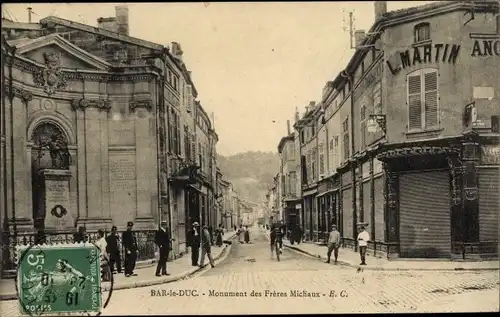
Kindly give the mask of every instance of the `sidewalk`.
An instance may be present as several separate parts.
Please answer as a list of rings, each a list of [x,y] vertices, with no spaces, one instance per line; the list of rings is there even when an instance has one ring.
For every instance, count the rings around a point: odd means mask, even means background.
[[[370,256],[367,251],[366,258],[367,266],[360,266],[360,257],[358,253],[351,249],[345,248],[339,248],[338,264],[356,268],[362,268],[368,270],[407,271],[418,270],[416,271],[455,270],[500,270],[500,260],[466,262],[462,262],[446,260],[435,260],[417,259],[405,260],[401,259],[395,260],[389,260],[385,258]],[[326,261],[327,247],[308,242],[304,243],[291,245],[289,240],[283,239],[283,246],[304,254]],[[269,237],[269,231],[265,234]]]
[[[102,291],[107,291],[111,289],[116,290],[148,286],[168,283],[187,278],[192,275],[209,267],[208,258],[205,258],[204,268],[191,266],[191,254],[189,253],[182,257],[167,263],[167,272],[172,275],[159,277],[155,277],[156,269],[156,263],[151,264],[151,260],[143,261],[150,263],[145,267],[140,267],[135,270],[138,276],[133,276],[126,278],[123,273],[113,275],[114,280],[112,286],[110,282],[102,282]],[[0,279],[0,300],[13,300],[17,299],[17,294],[15,286],[15,279]],[[212,246],[212,255],[216,263],[223,261],[229,253],[231,246],[224,243],[222,247]],[[233,230],[224,234],[223,240],[231,240],[237,236]]]

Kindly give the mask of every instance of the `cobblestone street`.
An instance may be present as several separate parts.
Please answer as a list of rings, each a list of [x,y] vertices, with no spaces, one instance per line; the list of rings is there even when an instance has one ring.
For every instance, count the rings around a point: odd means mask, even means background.
[[[339,266],[328,265],[320,261],[306,257],[285,249],[280,262],[271,259],[268,240],[260,233],[254,232],[253,244],[242,245],[235,241],[231,253],[224,263],[192,279],[163,286],[118,291],[114,293],[109,305],[104,311],[104,315],[147,314],[232,314],[259,313],[320,313],[343,312],[412,312],[419,311],[421,306],[438,301],[462,294],[460,299],[470,298],[468,308],[471,310],[498,311],[498,272],[388,272],[366,271],[357,273],[355,269]],[[169,291],[191,290],[199,296],[151,296],[152,293],[160,293],[164,290],[167,294]],[[210,292],[246,292],[246,296],[210,296]],[[292,291],[308,293],[312,295],[319,294],[319,297],[293,297]],[[252,292],[261,293],[260,297],[252,296]],[[475,301],[478,307],[472,306]],[[483,292],[488,298],[482,296]]]
[[[280,262],[270,258],[269,242],[261,232],[253,232],[253,244],[239,244],[236,240],[227,259],[216,267],[187,280],[163,285],[114,291],[108,306],[103,311],[103,315],[204,314],[287,313],[396,312],[437,311],[498,311],[498,271],[471,271],[467,272],[439,271],[400,272],[394,271],[367,271],[359,272],[355,269],[341,266],[328,265],[322,262],[285,249]],[[2,306],[2,316],[4,311],[10,316],[18,314],[17,301],[3,301]],[[465,300],[468,304],[462,305]]]

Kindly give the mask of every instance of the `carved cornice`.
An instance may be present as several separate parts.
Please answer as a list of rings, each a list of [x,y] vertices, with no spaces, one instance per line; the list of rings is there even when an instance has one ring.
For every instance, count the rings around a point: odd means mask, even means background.
[[[111,105],[109,100],[99,99],[74,99],[71,103],[73,108],[75,111],[80,110],[84,110],[88,108],[95,108],[99,110],[108,111],[111,109]]]
[[[14,96],[19,98],[26,104],[33,99],[33,95],[29,91],[16,87],[12,87],[12,92],[10,89],[9,85],[5,85],[5,91],[7,95],[8,95],[10,100],[13,100]]]
[[[135,110],[135,109],[140,108],[146,109],[147,111],[151,111],[152,109],[152,100],[150,99],[139,99],[135,100],[131,100],[129,106],[130,112],[136,111]]]

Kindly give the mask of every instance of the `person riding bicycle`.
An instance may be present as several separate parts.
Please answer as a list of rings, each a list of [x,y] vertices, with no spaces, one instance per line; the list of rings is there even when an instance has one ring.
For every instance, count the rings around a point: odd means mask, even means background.
[[[282,229],[280,225],[281,224],[273,223],[271,227],[270,234],[271,251],[273,248],[275,243],[277,242],[279,247],[280,254],[282,253],[282,249],[283,241],[282,242],[283,234]]]

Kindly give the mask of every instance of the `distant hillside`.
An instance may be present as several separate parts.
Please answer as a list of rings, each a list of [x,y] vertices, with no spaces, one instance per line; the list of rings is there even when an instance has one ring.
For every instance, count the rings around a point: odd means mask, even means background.
[[[265,200],[265,196],[269,187],[273,185],[273,178],[279,171],[279,154],[270,152],[254,152],[250,151],[226,157],[218,155],[217,163],[226,180],[230,181],[233,185],[235,189],[242,197],[254,202],[261,202]]]

